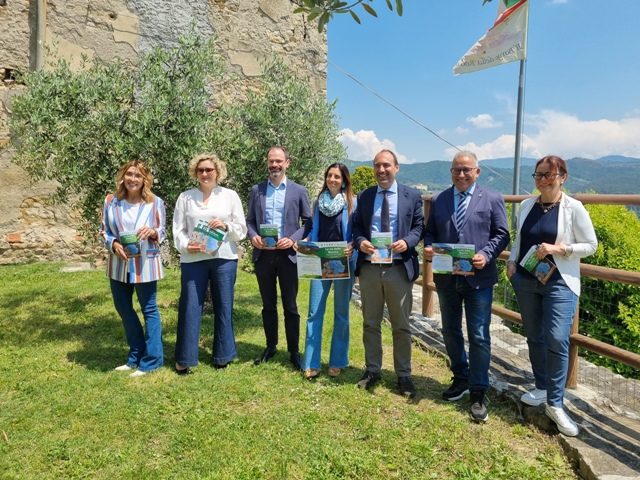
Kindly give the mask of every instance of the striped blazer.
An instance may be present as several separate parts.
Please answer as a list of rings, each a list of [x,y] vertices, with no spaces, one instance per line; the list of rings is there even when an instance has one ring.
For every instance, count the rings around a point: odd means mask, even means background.
[[[106,270],[107,277],[121,282],[136,283],[142,283],[156,281],[165,277],[159,247],[160,243],[166,238],[165,210],[164,203],[161,198],[154,196],[152,202],[142,204],[137,229],[145,225],[158,232],[158,241],[145,240],[141,242],[140,248],[141,252],[139,257],[123,260],[113,253],[112,248],[113,242],[119,239],[120,233],[127,230],[122,222],[122,208],[114,193],[105,198],[100,231],[101,240],[109,252]]]

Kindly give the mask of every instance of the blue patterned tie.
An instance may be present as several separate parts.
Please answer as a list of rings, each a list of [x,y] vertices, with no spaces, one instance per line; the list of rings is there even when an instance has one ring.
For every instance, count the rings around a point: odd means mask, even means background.
[[[465,213],[466,215],[467,205],[466,198],[468,194],[467,192],[461,192],[458,194],[460,198],[458,206],[456,212],[456,224],[458,232],[460,232],[464,221]]]

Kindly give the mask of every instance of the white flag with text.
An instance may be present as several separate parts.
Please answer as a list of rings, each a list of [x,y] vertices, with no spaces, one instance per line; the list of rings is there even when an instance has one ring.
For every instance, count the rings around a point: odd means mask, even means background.
[[[498,14],[493,27],[461,58],[453,69],[455,75],[468,73],[519,60],[526,59],[527,41],[528,11],[529,4],[528,0],[499,0]]]

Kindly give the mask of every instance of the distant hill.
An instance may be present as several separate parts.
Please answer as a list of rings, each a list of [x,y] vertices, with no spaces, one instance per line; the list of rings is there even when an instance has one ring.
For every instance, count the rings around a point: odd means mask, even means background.
[[[608,156],[595,160],[576,158],[567,160],[569,176],[565,186],[570,193],[579,193],[592,192],[604,194],[640,194],[638,183],[640,176],[640,159],[620,156]],[[425,193],[437,193],[451,186],[450,161],[432,161],[412,164],[402,164],[397,176],[399,182],[415,186]],[[504,194],[513,193],[513,158],[508,158],[481,160],[481,172],[479,183]],[[522,158],[520,174],[520,192],[524,194],[534,189],[534,182],[531,176],[536,159]],[[348,161],[351,172],[361,165],[372,165],[371,162]]]

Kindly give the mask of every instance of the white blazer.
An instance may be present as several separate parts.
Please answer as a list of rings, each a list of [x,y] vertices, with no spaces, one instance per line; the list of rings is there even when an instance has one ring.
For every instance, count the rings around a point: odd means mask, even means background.
[[[580,259],[593,254],[598,246],[596,235],[589,214],[581,202],[563,193],[558,208],[558,231],[555,245],[570,245],[574,248],[570,256],[554,253],[553,257],[556,265],[564,281],[576,295],[580,296]],[[521,203],[520,211],[518,217],[518,228],[515,240],[511,250],[509,260],[516,261],[519,256],[520,239],[522,226],[527,216],[536,203],[538,197],[533,197],[525,200]]]

